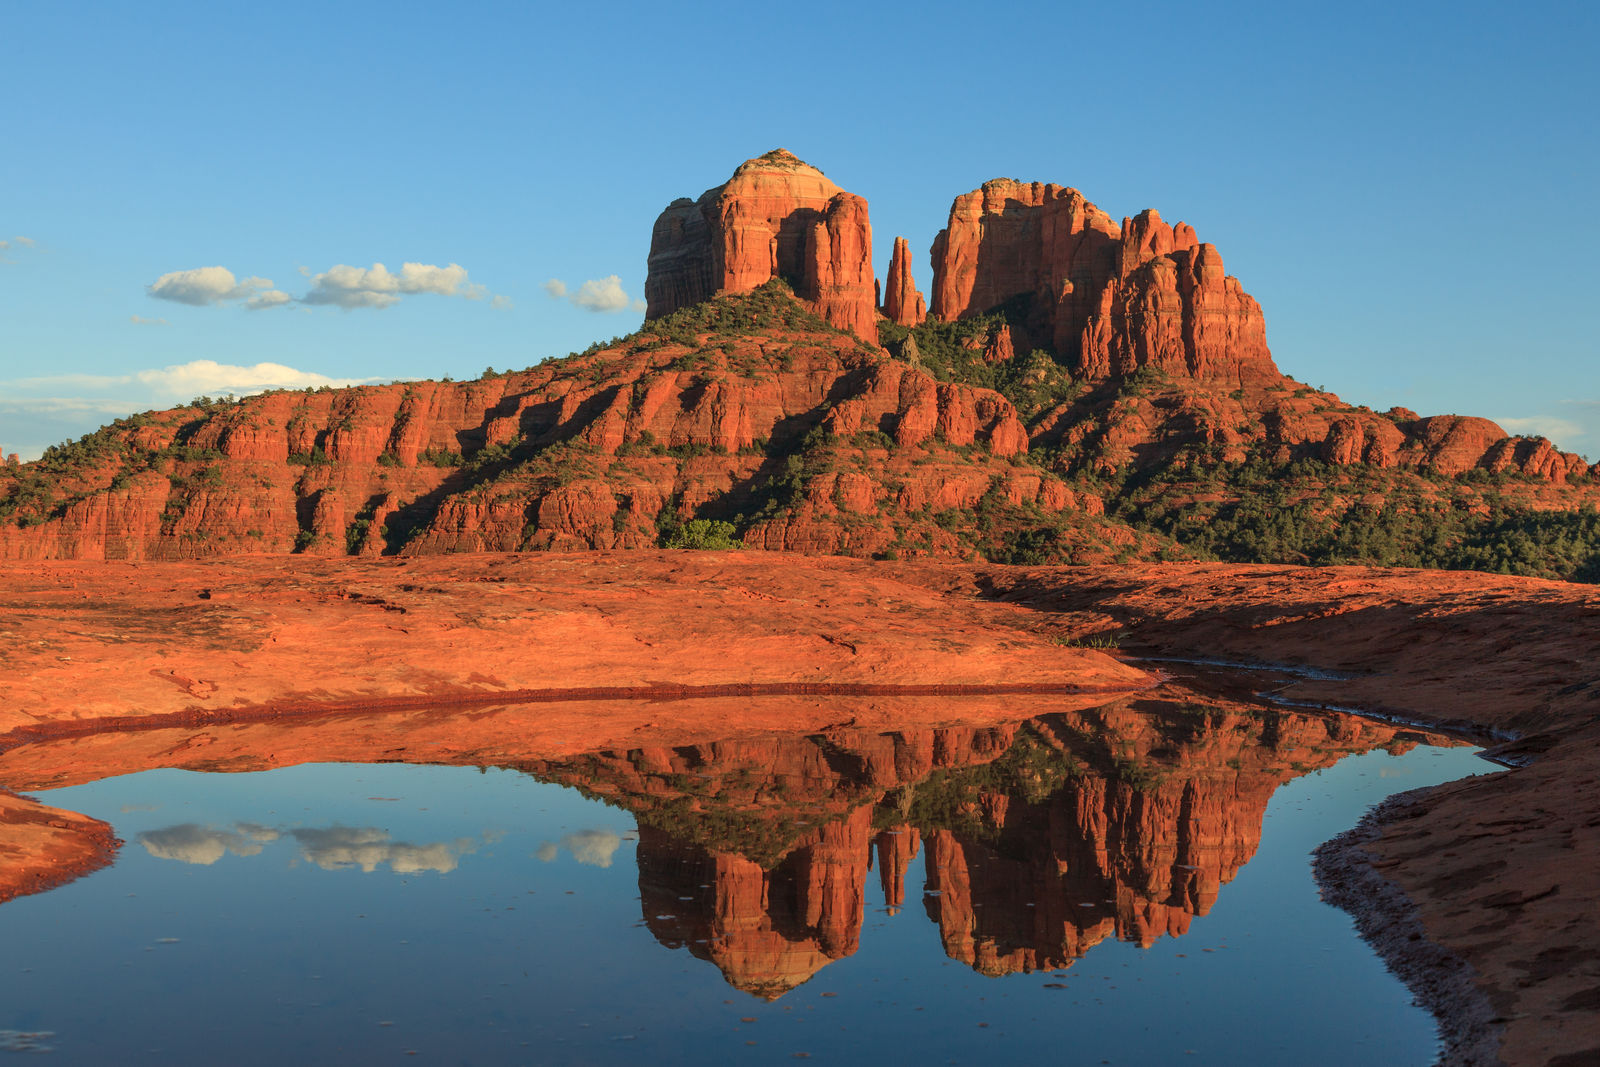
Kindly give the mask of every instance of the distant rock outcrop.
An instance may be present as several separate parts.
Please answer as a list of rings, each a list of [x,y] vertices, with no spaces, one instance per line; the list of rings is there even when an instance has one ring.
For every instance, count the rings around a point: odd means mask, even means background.
[[[1191,226],[1170,227],[1152,210],[1123,221],[1121,227],[1074,188],[1001,179],[957,198],[932,250],[935,282],[932,317],[947,321],[1003,307],[1026,332],[1028,345],[1047,345],[1087,379],[1121,376],[1146,367],[1190,377],[1242,382],[1280,378],[1268,350],[1261,307],[1226,272],[1214,246],[1199,243]]]
[[[831,324],[875,341],[877,316],[870,225],[866,200],[840,189],[819,171],[781,148],[743,163],[727,183],[707,191],[697,201],[675,200],[657,219],[652,235],[646,284],[647,317],[654,319],[702,302],[720,291],[747,292],[777,277],[787,282],[797,295]]]

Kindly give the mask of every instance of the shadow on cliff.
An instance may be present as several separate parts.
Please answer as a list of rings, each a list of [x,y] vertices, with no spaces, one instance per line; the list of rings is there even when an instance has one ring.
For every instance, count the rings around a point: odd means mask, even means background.
[[[398,507],[385,521],[383,555],[399,555],[411,541],[431,528],[444,501],[474,486],[491,483],[507,472],[532,459],[545,450],[578,437],[614,403],[623,386],[618,385],[600,391],[580,402],[567,421],[560,418],[563,401],[560,397],[524,406],[524,394],[511,394],[486,411],[480,425],[456,431],[456,439],[468,464],[450,473],[437,487]],[[482,453],[488,448],[486,428],[492,421],[516,415],[520,435],[504,454],[483,462]],[[527,505],[530,515],[539,505],[536,497]]]

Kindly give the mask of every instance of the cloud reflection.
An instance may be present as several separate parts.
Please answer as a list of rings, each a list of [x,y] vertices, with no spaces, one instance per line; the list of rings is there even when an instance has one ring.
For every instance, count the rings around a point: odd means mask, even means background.
[[[263,845],[279,838],[278,830],[245,823],[236,824],[234,830],[224,830],[187,823],[161,829],[139,833],[138,840],[152,856],[197,865],[212,865],[230,851],[239,856],[252,856],[261,853]]]
[[[612,864],[614,855],[624,840],[637,840],[637,834],[631,831],[620,835],[608,829],[586,829],[565,835],[558,843],[544,841],[534,854],[537,859],[547,863],[555,860],[564,847],[578,863],[608,869]]]
[[[458,868],[460,856],[476,851],[478,843],[470,838],[423,844],[392,841],[387,830],[336,826],[321,828],[297,828],[285,831],[244,821],[225,829],[188,823],[138,834],[139,843],[154,857],[198,865],[212,865],[229,853],[239,856],[260,855],[265,845],[288,835],[296,841],[305,860],[325,870],[357,868],[369,874],[385,866],[397,873],[449,872]]]
[[[469,838],[423,845],[391,841],[387,832],[376,828],[358,828],[334,826],[325,829],[305,828],[289,831],[300,845],[304,859],[326,870],[356,867],[369,874],[385,864],[396,873],[449,872],[456,869],[460,855],[475,852],[476,842]]]

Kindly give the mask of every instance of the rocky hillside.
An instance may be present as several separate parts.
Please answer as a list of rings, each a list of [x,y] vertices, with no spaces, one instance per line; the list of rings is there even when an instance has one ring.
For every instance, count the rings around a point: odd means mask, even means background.
[[[731,543],[816,552],[966,555],[945,513],[984,510],[996,539],[1037,515],[1056,516],[1102,554],[1151,542],[1103,516],[1103,502],[1026,461],[1029,439],[1012,403],[992,389],[945,381],[817,318],[776,281],[752,293],[730,294],[653,322],[622,343],[471,383],[431,382],[270,394],[149,414],[122,421],[24,466],[8,468],[0,553],[15,558],[183,558],[235,552],[301,552],[321,555],[620,548]]]
[[[909,242],[897,237],[885,285],[874,282],[867,204],[782,149],[742,164],[727,183],[664,210],[651,235],[648,320],[638,334],[530,368],[464,383],[432,381],[210,401],[122,420],[29,464],[0,467],[0,558],[182,558],[240,552],[375,554],[730,545],[879,557],[984,558],[1004,562],[1079,562],[1139,558],[1405,563],[1600,580],[1600,469],[1540,438],[1511,437],[1489,420],[1358,408],[1280,374],[1266,345],[1263,312],[1191,226],[1146,211],[1118,223],[1072,188],[999,179],[957,198],[930,251],[935,282],[931,305],[914,286]]]

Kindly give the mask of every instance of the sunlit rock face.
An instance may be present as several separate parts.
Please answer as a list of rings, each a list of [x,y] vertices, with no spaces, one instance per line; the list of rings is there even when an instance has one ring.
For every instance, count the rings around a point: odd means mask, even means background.
[[[1009,306],[1032,345],[1051,348],[1088,378],[1103,378],[1149,368],[1178,375],[1238,382],[1275,380],[1280,376],[1266,345],[1264,319],[1259,306],[1225,270],[1215,246],[1199,243],[1193,228],[1182,222],[1172,227],[1151,209],[1118,224],[1076,190],[1053,184],[997,179],[955,199],[946,228],[937,235],[931,251],[934,274],[932,317],[949,320]]]
[[[599,754],[525,767],[533,773],[594,791],[633,811],[640,824],[638,863],[644,921],[659,940],[716,964],[732,986],[767,999],[777,998],[859,947],[868,879],[875,867],[889,909],[905,907],[915,858],[924,859],[923,907],[949,956],[989,975],[1066,967],[1108,937],[1148,946],[1163,936],[1182,936],[1256,851],[1268,800],[1280,784],[1357,752],[1412,744],[1403,731],[1370,721],[1176,700],[1141,699],[994,728],[949,728],[875,734],[847,730],[820,735]]]
[[[746,292],[776,278],[788,282],[797,296],[833,325],[871,341],[876,341],[876,291],[867,203],[863,198],[842,190],[819,171],[784,150],[778,149],[743,163],[729,181],[704,193],[697,202],[679,198],[665,209],[653,227],[646,285],[647,317],[656,318],[702,302],[721,291]]]
[[[897,236],[894,240],[891,261],[883,294],[882,314],[891,322],[904,326],[916,326],[926,320],[927,312],[925,300],[921,292],[916,289],[911,271],[911,253],[906,238]]]

